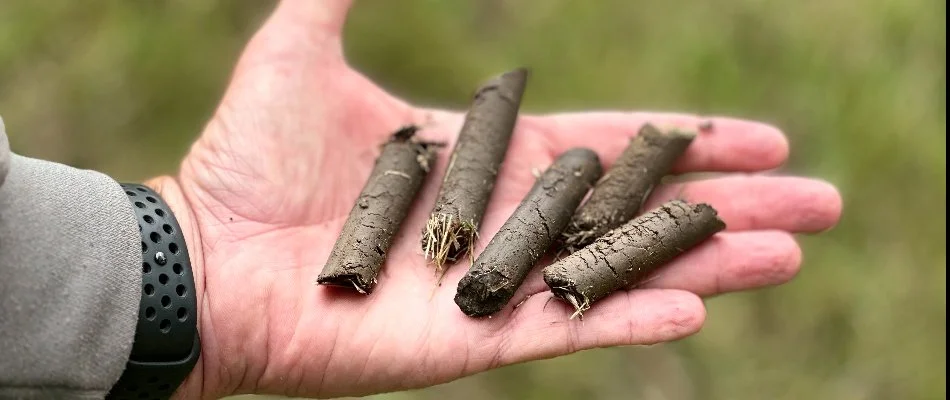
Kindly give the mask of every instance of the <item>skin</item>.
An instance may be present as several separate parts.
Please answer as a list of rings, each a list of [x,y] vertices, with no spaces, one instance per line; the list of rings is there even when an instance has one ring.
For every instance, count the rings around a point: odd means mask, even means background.
[[[716,128],[698,137],[673,170],[677,172],[725,172],[734,174],[655,190],[646,208],[673,197],[712,204],[729,228],[674,262],[643,289],[613,293],[584,315],[584,322],[565,322],[574,309],[557,301],[544,307],[550,295],[526,296],[547,290],[539,272],[534,270],[511,301],[522,306],[487,319],[471,319],[460,312],[452,299],[465,268],[449,270],[441,287],[432,292],[436,278],[418,250],[419,234],[428,215],[428,206],[414,207],[395,239],[376,291],[370,296],[313,284],[373,163],[378,144],[396,127],[414,123],[426,126],[423,137],[452,144],[464,117],[460,112],[418,108],[388,94],[347,65],[341,54],[340,33],[350,1],[285,0],[250,42],[234,71],[233,79],[219,107],[174,176],[159,177],[146,182],[162,194],[181,222],[195,267],[202,347],[202,359],[175,395],[181,398],[211,398],[249,392],[315,397],[358,395],[433,385],[513,363],[559,356],[594,347],[661,343],[698,333],[706,317],[701,297],[785,283],[797,273],[802,258],[793,233],[824,231],[839,221],[842,200],[834,187],[819,180],[756,174],[779,166],[788,158],[788,144],[781,132],[769,125],[727,118],[644,112],[590,112],[521,117],[482,227],[482,237],[491,238],[533,185],[532,169],[544,170],[561,151],[580,146],[594,149],[608,168],[643,122],[692,128],[709,118]],[[443,152],[421,193],[417,205],[433,204],[448,158]]]

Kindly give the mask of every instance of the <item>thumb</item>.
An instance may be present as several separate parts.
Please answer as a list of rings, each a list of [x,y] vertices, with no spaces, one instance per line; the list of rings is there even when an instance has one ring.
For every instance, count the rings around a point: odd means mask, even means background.
[[[261,57],[267,59],[273,59],[275,55],[280,59],[290,58],[312,60],[342,59],[341,35],[347,14],[354,0],[282,0],[249,44],[244,59]]]
[[[300,31],[295,33],[302,36],[297,39],[323,40],[328,39],[339,40],[347,14],[354,0],[282,0],[272,18],[272,23],[283,24]]]

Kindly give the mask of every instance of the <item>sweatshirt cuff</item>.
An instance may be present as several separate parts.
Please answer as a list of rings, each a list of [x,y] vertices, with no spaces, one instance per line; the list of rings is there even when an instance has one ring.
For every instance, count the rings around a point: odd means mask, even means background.
[[[142,264],[140,236],[132,206],[116,181],[98,172],[78,169],[51,162],[10,154],[0,120],[0,294],[0,393],[0,398],[6,395],[25,396],[28,392],[43,397],[71,392],[78,397],[104,397],[122,374],[132,348],[141,296]]]
[[[9,164],[10,154],[8,140],[5,130],[3,119],[0,117],[0,187],[2,187],[9,168]]]

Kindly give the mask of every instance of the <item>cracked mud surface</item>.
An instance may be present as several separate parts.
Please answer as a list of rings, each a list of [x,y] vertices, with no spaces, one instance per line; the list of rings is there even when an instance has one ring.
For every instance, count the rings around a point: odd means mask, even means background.
[[[455,301],[463,312],[470,316],[483,316],[492,314],[502,309],[508,303],[531,269],[548,250],[566,226],[578,205],[602,172],[599,159],[595,153],[588,149],[579,148],[566,151],[541,175],[523,201],[492,239],[459,284]]]
[[[544,278],[554,295],[571,303],[581,312],[588,308],[591,304],[617,290],[633,287],[661,266],[725,228],[725,224],[717,217],[716,210],[706,204],[691,204],[677,200],[673,200],[611,231],[583,249],[577,251],[544,269]]]
[[[650,192],[670,170],[675,162],[685,151],[695,137],[695,133],[674,130],[664,132],[650,124],[645,124],[611,168],[596,184],[590,197],[576,213],[561,239],[561,247],[569,252],[576,251],[588,245],[611,230],[623,224],[636,216]]]
[[[424,231],[421,245],[428,258],[432,259],[439,269],[447,261],[456,261],[470,252],[489,199],[495,184],[496,178],[507,151],[514,128],[528,73],[525,69],[517,69],[490,80],[477,90],[453,151],[429,223]]]
[[[411,126],[395,132],[384,145],[371,173],[344,225],[341,233],[318,279],[318,283],[352,288],[360,293],[369,294],[375,286],[378,273],[381,268],[394,235],[401,225],[435,158],[438,145],[417,140],[414,135],[418,128]]]

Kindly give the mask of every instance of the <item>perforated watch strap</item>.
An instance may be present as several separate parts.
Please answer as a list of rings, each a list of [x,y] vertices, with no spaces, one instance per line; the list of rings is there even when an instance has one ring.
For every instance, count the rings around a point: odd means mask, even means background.
[[[195,285],[187,248],[180,227],[171,210],[158,194],[146,186],[135,184],[121,184],[133,205],[142,237],[143,271],[142,292],[138,323],[130,359],[122,376],[110,392],[107,399],[168,399],[197,363],[200,352],[200,342],[197,329],[197,305],[195,295]]]

